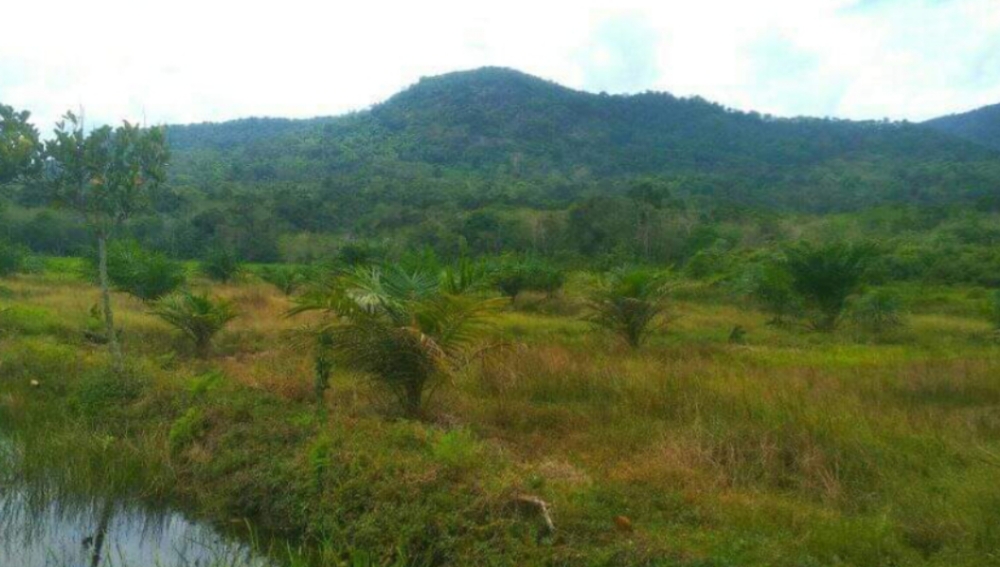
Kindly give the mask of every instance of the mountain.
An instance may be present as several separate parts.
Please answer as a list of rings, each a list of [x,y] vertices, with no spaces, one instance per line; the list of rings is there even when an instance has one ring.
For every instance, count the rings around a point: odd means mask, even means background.
[[[581,92],[510,69],[484,68],[426,78],[369,110],[344,116],[304,120],[248,119],[224,123],[169,127],[169,137],[175,154],[174,183],[206,188],[228,183],[257,188],[320,185],[396,202],[430,204],[456,198],[481,206],[484,200],[511,200],[530,205],[569,201],[587,192],[616,190],[638,176],[659,178],[686,195],[730,200],[754,205],[807,210],[850,210],[887,202],[948,202],[984,196],[1000,187],[1000,152],[918,124],[805,118],[786,119],[729,109],[699,98],[680,98],[664,93],[610,95]],[[500,187],[519,187],[514,196]]]
[[[1000,103],[963,113],[945,116],[933,119],[923,124],[942,132],[1000,150]]]

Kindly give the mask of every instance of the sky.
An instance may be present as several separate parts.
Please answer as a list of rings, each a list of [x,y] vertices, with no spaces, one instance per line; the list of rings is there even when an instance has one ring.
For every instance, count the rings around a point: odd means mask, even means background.
[[[90,124],[115,123],[124,119],[152,124],[218,121],[249,116],[312,117],[365,109],[426,76],[489,65],[515,68],[577,89],[613,93],[665,91],[681,96],[697,95],[733,108],[785,116],[804,115],[862,119],[906,119],[916,121],[1000,102],[1000,0],[644,0],[368,1],[140,0],[35,0],[4,5],[0,16],[0,102],[31,111],[38,127],[46,133],[65,110],[82,108]]]

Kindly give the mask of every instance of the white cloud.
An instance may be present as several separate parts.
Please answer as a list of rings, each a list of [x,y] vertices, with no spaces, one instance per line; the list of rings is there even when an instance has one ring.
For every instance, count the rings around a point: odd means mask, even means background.
[[[47,129],[64,110],[83,106],[94,123],[146,117],[149,122],[186,122],[263,115],[300,117],[343,113],[384,99],[422,76],[486,65],[506,65],[578,88],[624,93],[649,89],[704,97],[732,106],[774,113],[920,119],[1000,101],[1000,9],[995,0],[785,0],[731,1],[582,0],[572,3],[517,0],[498,2],[431,0],[420,2],[328,2],[300,0],[273,2],[64,0],[39,0],[4,6],[0,50],[0,101],[32,110],[41,126]]]

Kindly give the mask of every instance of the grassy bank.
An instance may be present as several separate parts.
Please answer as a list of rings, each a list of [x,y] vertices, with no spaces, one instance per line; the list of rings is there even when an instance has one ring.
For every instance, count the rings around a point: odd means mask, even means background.
[[[170,503],[222,525],[250,521],[260,528],[306,544],[327,564],[365,555],[375,565],[788,565],[1000,565],[1000,347],[981,313],[984,293],[974,288],[903,289],[912,313],[906,328],[876,337],[846,327],[832,335],[767,326],[767,316],[703,293],[689,292],[672,307],[672,325],[635,353],[580,321],[579,281],[557,298],[526,297],[495,320],[488,340],[507,344],[466,369],[434,398],[428,421],[397,420],[385,398],[360,376],[336,370],[321,408],[313,402],[312,361],[288,342],[285,332],[304,322],[282,318],[290,302],[276,290],[258,281],[211,286],[213,293],[233,300],[242,314],[219,340],[214,357],[202,361],[139,301],[116,295],[130,367],[124,378],[111,378],[104,348],[84,338],[98,292],[62,261],[41,274],[0,281],[0,426],[23,447],[21,475],[46,479],[66,492]],[[527,494],[549,503],[556,531],[548,534],[539,518],[517,504]],[[727,340],[736,324],[749,330],[741,345]]]

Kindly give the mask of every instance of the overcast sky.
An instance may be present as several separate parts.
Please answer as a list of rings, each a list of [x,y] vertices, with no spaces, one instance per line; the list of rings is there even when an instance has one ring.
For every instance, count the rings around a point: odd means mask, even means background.
[[[302,0],[222,2],[217,0],[127,1],[97,0],[4,2],[0,14],[0,102],[30,110],[44,131],[67,109],[83,107],[91,123],[143,118],[149,123],[215,121],[254,115],[297,117],[338,114],[371,106],[424,76],[487,65],[513,67],[578,89],[624,93],[652,90],[699,96],[733,107],[776,114],[919,120],[1000,102],[1000,0],[668,0],[458,1]]]

